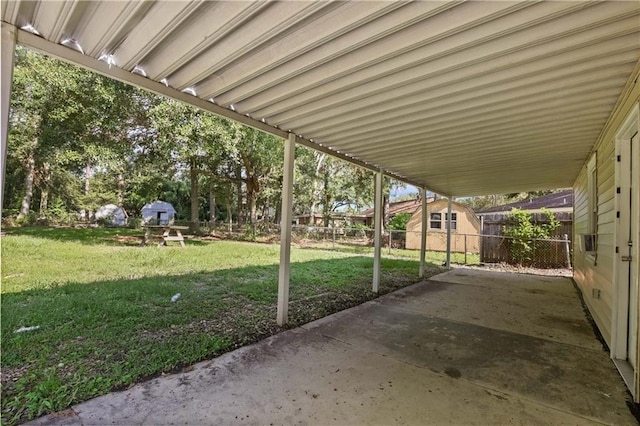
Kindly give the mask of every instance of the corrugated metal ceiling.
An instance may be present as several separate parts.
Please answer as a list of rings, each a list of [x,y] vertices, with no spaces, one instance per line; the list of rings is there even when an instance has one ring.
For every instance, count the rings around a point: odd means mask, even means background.
[[[31,25],[43,38],[137,74],[285,130],[341,153],[384,169],[443,194],[466,195],[571,186],[640,58],[640,2],[314,2],[102,1],[2,1],[2,20],[21,28]]]

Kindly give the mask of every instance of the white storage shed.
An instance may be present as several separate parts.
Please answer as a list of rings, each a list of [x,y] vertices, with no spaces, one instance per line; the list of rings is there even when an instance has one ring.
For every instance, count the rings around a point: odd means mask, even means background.
[[[109,221],[112,225],[119,226],[125,226],[127,223],[128,216],[125,210],[121,207],[114,204],[109,204],[101,206],[96,212],[95,215],[95,219],[104,219]]]
[[[144,205],[141,211],[144,224],[154,224],[165,225],[173,222],[176,211],[170,203],[162,201],[155,201]]]

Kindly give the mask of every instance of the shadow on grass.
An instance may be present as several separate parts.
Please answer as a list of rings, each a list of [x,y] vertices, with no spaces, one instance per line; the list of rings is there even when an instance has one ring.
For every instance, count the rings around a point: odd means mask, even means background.
[[[80,284],[73,283],[3,295],[2,324],[2,419],[4,424],[11,424],[63,409],[68,406],[154,376],[173,371],[274,334],[282,329],[275,324],[278,264],[185,274]],[[371,290],[373,258],[357,256],[346,258],[291,263],[290,307],[290,328],[378,297]],[[416,261],[383,258],[380,294],[387,293],[418,281]],[[14,334],[17,328],[39,325],[37,330]],[[431,264],[427,277],[443,270]],[[175,302],[170,301],[178,293],[180,298]]]
[[[55,227],[16,227],[2,229],[7,235],[14,236],[28,236],[36,238],[41,238],[63,242],[74,242],[89,245],[134,246],[141,246],[145,231],[143,229],[115,228],[98,227],[91,228]],[[185,245],[206,246],[207,242],[191,239],[189,235],[185,235]],[[157,245],[160,240],[160,235],[154,235],[152,240],[147,245],[152,246]],[[179,245],[175,242],[170,245]]]

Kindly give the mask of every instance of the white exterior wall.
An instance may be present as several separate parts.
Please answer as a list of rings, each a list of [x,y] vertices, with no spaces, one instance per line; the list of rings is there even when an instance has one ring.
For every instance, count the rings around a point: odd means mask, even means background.
[[[579,246],[580,234],[588,233],[589,197],[586,165],[574,185],[575,198],[574,227],[574,239],[576,246],[574,253],[574,279],[582,291],[586,303],[606,342],[611,345],[613,290],[613,281],[615,213],[613,200],[615,191],[613,183],[614,172],[613,161],[613,142],[600,147],[597,152],[597,183],[598,191],[597,251],[595,255],[580,252]],[[600,291],[599,298],[593,296],[593,289]]]
[[[593,151],[596,156],[597,218],[596,232],[597,236],[597,248],[595,254],[581,252],[579,246],[580,234],[589,233],[589,175],[587,162],[583,167],[573,186],[575,198],[574,207],[574,239],[576,243],[574,251],[574,279],[582,293],[586,304],[599,329],[610,349],[614,343],[612,339],[616,325],[614,320],[615,272],[618,261],[618,255],[615,251],[616,245],[616,228],[617,224],[616,211],[616,134],[640,98],[640,81],[636,81],[638,76],[638,69],[623,93],[616,108],[607,122]],[[636,401],[640,393],[636,379],[635,395]]]

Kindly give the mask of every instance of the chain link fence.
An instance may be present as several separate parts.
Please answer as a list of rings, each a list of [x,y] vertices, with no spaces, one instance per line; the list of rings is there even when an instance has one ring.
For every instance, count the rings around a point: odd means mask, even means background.
[[[504,236],[492,235],[483,235],[480,253],[480,260],[484,263],[505,263],[540,268],[571,268],[571,242],[566,234],[563,236],[550,239],[517,239]]]
[[[485,263],[504,263],[539,268],[571,268],[571,242],[567,235],[550,239],[517,240],[510,237],[495,235],[465,234],[453,231],[451,235],[451,258],[453,263],[470,265]],[[374,244],[374,231],[363,226],[355,227],[324,227],[305,225],[292,225],[292,242],[300,247],[321,249],[357,253],[372,253]],[[278,243],[280,239],[280,226],[272,223],[263,223],[242,225],[219,223],[212,227],[209,222],[200,222],[200,231],[214,238],[247,241]],[[419,259],[421,233],[401,230],[384,230],[382,240],[383,253],[391,256],[412,259]],[[433,261],[445,260],[447,247],[447,233],[443,231],[427,231],[427,249]],[[176,222],[176,224],[188,226],[189,222]]]
[[[292,242],[302,248],[312,248],[362,254],[373,253],[374,243],[374,230],[363,226],[353,227],[324,227],[304,225],[292,225]],[[200,222],[200,231],[210,238],[271,243],[278,243],[280,239],[280,226],[272,223],[263,223],[242,225],[217,223],[214,227],[207,222]],[[384,230],[382,238],[383,254],[395,257],[417,260],[419,256],[421,233],[401,230]],[[460,264],[479,264],[479,235],[454,234],[452,236],[452,262]],[[446,257],[446,232],[427,232],[427,260],[432,262],[443,263]],[[175,221],[176,225],[188,226],[190,222],[181,222]]]

